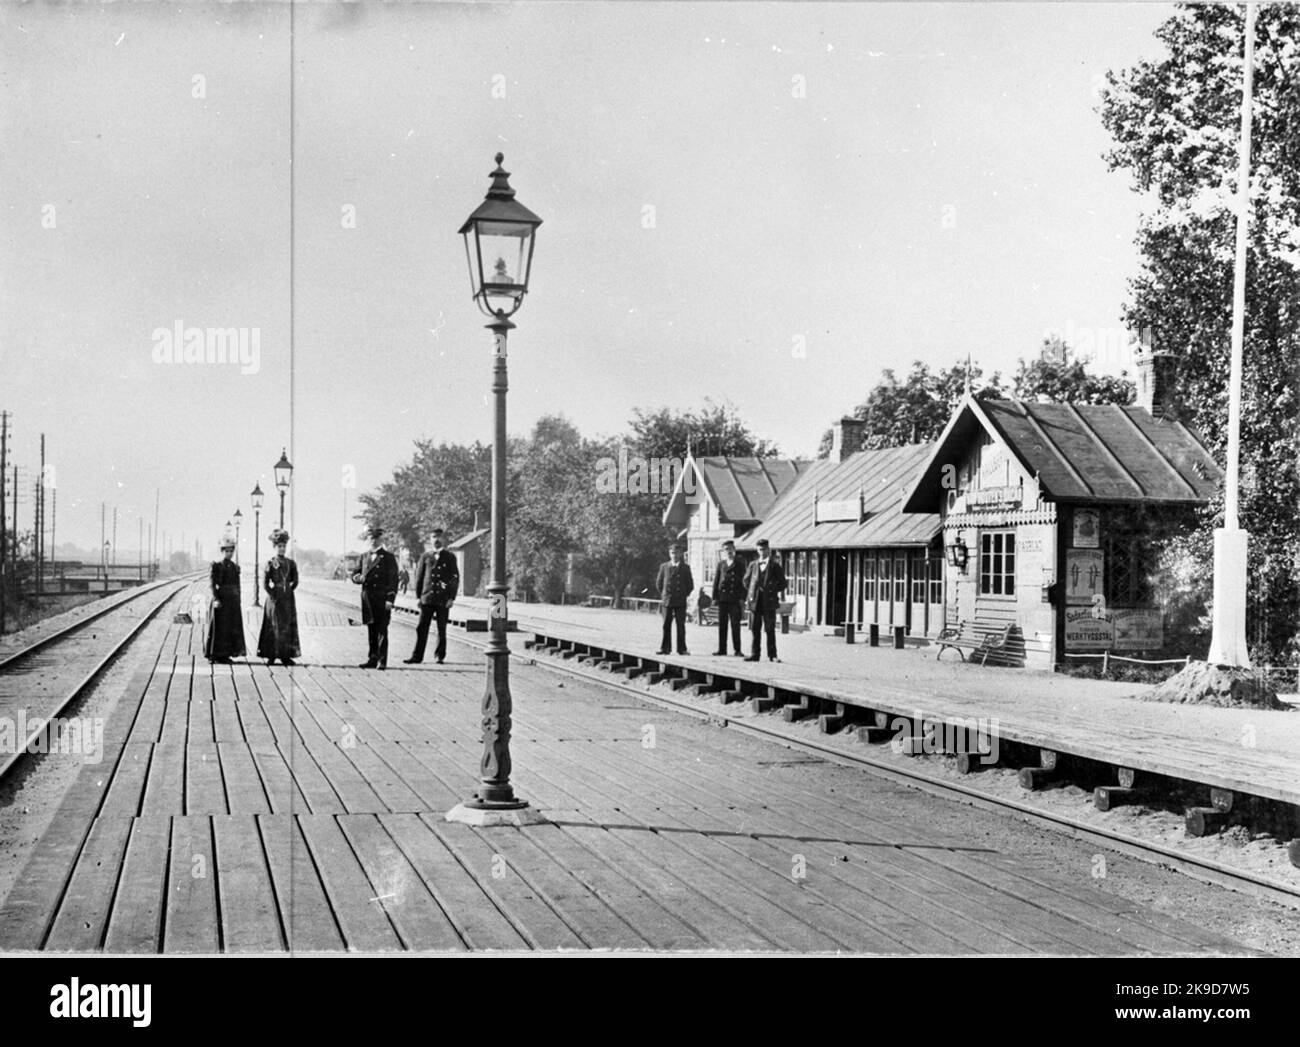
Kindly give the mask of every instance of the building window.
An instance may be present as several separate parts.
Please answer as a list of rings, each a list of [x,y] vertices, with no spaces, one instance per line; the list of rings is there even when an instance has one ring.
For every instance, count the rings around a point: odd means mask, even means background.
[[[894,558],[894,601],[900,604],[904,603],[907,597],[906,586],[906,556],[899,555]]]
[[[1015,535],[1013,531],[985,531],[980,535],[980,595],[1013,596],[1015,592]]]
[[[929,593],[929,602],[935,604],[941,604],[943,600],[943,577],[942,572],[943,564],[941,560],[933,558],[927,561]]]
[[[863,566],[864,600],[869,605],[874,604],[876,597],[876,576],[877,568],[875,554],[864,554]]]
[[[719,543],[715,541],[705,541],[700,543],[703,557],[702,568],[703,583],[712,583],[719,555]]]
[[[911,599],[913,603],[925,603],[926,589],[926,574],[925,561],[923,555],[913,555],[912,560],[911,591]]]
[[[879,598],[882,603],[887,603],[891,600],[892,578],[892,559],[886,554],[880,554],[878,558]]]

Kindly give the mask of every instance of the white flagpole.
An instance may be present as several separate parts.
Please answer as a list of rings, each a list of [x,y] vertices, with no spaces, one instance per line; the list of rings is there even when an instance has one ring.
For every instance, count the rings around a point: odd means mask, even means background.
[[[1255,4],[1245,4],[1244,56],[1237,194],[1236,237],[1230,372],[1224,527],[1215,530],[1214,543],[1215,560],[1213,626],[1209,663],[1249,668],[1245,626],[1246,610],[1248,534],[1238,527],[1239,440],[1244,331],[1245,285],[1250,204],[1249,191]]]

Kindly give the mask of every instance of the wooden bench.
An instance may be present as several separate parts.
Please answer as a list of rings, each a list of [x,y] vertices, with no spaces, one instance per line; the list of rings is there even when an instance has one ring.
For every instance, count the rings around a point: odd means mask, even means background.
[[[990,655],[1001,661],[1014,661],[1007,649],[1013,625],[1009,623],[1000,628],[978,628],[975,623],[963,620],[958,626],[947,626],[938,635],[935,641],[939,648],[935,659],[940,658],[945,649],[950,648],[957,650],[963,661],[967,661],[965,651],[970,651],[973,659],[976,654],[981,654],[981,665],[985,665]]]
[[[789,620],[794,608],[794,601],[785,601],[778,604],[777,617],[780,622],[782,634],[789,634]],[[698,616],[698,622],[702,625],[716,625],[719,617],[716,603],[710,603]],[[749,611],[742,606],[741,615],[742,626],[748,627],[751,616]]]

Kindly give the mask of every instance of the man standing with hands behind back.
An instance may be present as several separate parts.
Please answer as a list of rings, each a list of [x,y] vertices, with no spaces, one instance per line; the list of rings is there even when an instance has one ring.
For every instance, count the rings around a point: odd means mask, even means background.
[[[420,615],[417,627],[416,645],[410,658],[404,660],[405,664],[420,664],[424,657],[431,620],[436,619],[438,634],[435,656],[436,663],[443,664],[446,652],[446,635],[449,610],[457,595],[460,578],[456,557],[447,550],[447,542],[442,529],[434,530],[432,543],[433,550],[422,555],[419,561],[415,583],[415,593],[420,606]]]
[[[775,619],[781,595],[785,592],[787,585],[782,566],[771,558],[769,542],[761,538],[757,543],[758,559],[751,563],[745,577],[745,589],[747,596],[747,605],[751,614],[752,654],[745,661],[760,661],[760,631],[766,631],[768,657],[772,661],[778,661],[775,634]]]
[[[357,572],[351,579],[362,586],[361,599],[363,623],[368,626],[368,659],[358,667],[370,669],[386,669],[388,646],[388,628],[398,588],[398,567],[396,557],[384,547],[383,530],[377,526],[370,528],[371,551],[364,556]]]
[[[682,544],[675,541],[669,548],[670,560],[660,566],[657,579],[657,588],[660,596],[663,627],[661,647],[657,653],[662,654],[671,653],[672,628],[676,621],[677,654],[687,655],[685,636],[685,623],[687,598],[694,587],[690,566],[682,561]]]

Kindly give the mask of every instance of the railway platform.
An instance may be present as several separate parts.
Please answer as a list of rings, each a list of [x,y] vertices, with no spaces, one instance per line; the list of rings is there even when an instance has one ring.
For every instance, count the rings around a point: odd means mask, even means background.
[[[1021,777],[1028,788],[1037,788],[1070,759],[1102,769],[1106,780],[1098,803],[1117,802],[1123,791],[1163,781],[1202,791],[1205,810],[1225,814],[1236,803],[1263,800],[1294,809],[1294,835],[1300,838],[1300,707],[1279,711],[1175,705],[1136,700],[1150,685],[1096,680],[1015,668],[973,665],[948,654],[937,660],[935,646],[909,645],[900,650],[806,632],[778,635],[779,663],[713,656],[717,627],[687,624],[688,656],[658,655],[659,620],[629,611],[537,604],[511,606],[521,636],[512,646],[537,645],[571,657],[600,656],[621,667],[666,672],[688,686],[697,686],[737,700],[757,700],[765,706],[799,705],[802,715],[827,714],[829,724],[892,724],[901,718],[917,723],[995,722],[999,740],[1041,751],[1044,766]],[[460,600],[460,615],[486,616],[486,600]]]
[[[388,672],[359,670],[366,634],[336,599],[300,589],[301,666],[269,668],[254,660],[213,667],[201,657],[201,625],[173,621],[106,719],[102,761],[84,766],[0,906],[0,950],[147,953],[530,950],[713,950],[896,954],[1236,954],[1253,946],[1108,888],[1126,877],[1149,878],[1153,898],[1178,892],[1160,879],[1177,875],[1114,855],[1108,881],[1097,880],[1095,848],[1064,843],[862,772],[656,709],[594,682],[561,679],[538,665],[513,664],[515,786],[547,820],[534,826],[479,828],[445,822],[443,815],[477,787],[483,657],[454,633],[446,665],[401,666],[410,621],[395,620]]]

